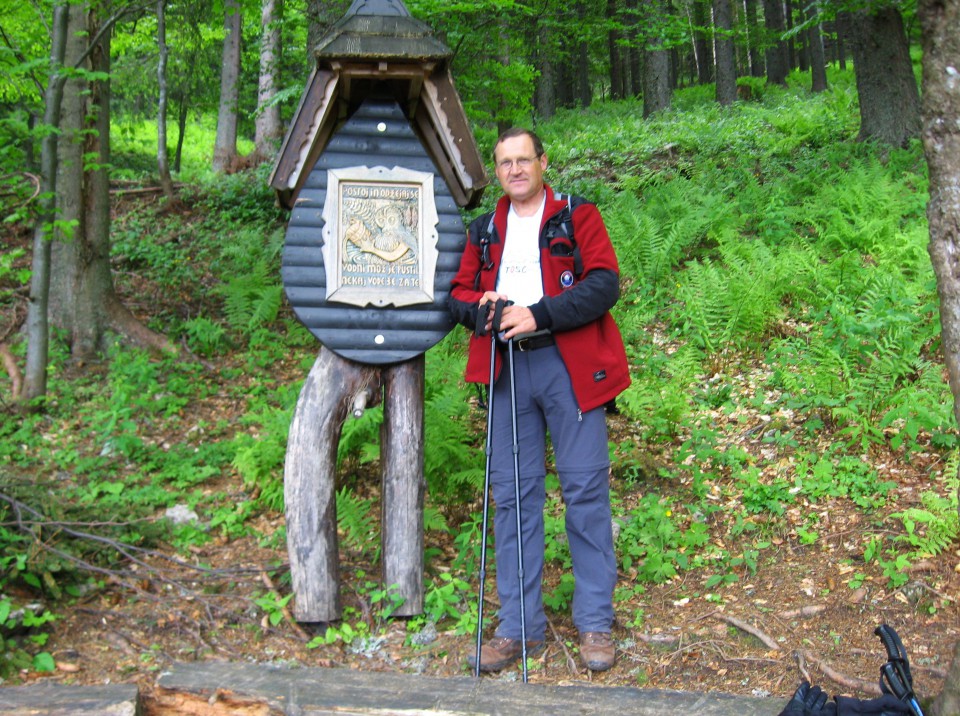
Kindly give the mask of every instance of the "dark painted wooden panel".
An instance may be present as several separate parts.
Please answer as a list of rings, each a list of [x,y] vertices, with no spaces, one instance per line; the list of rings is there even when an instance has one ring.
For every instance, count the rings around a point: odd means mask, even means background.
[[[282,264],[282,276],[287,296],[297,316],[327,348],[346,358],[364,363],[387,364],[408,360],[424,352],[441,340],[454,327],[446,306],[451,281],[457,269],[465,238],[465,232],[458,208],[448,188],[396,102],[367,100],[335,134],[311,171],[293,209],[287,231]],[[326,301],[326,277],[321,250],[323,242],[323,209],[326,198],[327,170],[353,166],[400,168],[434,174],[434,193],[439,222],[438,256],[434,278],[434,298],[432,303],[404,307],[366,308]],[[387,123],[387,132],[381,132],[377,126],[382,122]]]

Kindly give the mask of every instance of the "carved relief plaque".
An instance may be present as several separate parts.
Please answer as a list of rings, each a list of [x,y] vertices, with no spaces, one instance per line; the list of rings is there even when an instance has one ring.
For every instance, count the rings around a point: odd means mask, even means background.
[[[434,175],[402,168],[368,167],[361,166],[327,170],[328,184],[323,213],[324,222],[322,252],[326,274],[326,300],[363,307],[405,306],[433,302],[434,292],[433,280],[437,260],[438,220],[433,190]]]

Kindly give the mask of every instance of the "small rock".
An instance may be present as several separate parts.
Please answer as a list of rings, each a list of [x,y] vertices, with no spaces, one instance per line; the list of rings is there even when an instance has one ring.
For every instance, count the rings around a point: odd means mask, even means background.
[[[416,657],[416,658],[403,661],[404,666],[411,672],[418,675],[424,674],[429,666],[430,660],[426,657]]]
[[[165,515],[174,525],[178,525],[193,522],[199,522],[199,515],[184,504],[179,504],[166,510]]]
[[[410,637],[410,643],[416,646],[425,646],[432,643],[438,639],[438,633],[435,625],[431,622],[427,622],[421,630]]]
[[[863,602],[866,598],[868,593],[866,588],[860,587],[851,593],[849,598],[849,602],[853,604],[858,604]]]

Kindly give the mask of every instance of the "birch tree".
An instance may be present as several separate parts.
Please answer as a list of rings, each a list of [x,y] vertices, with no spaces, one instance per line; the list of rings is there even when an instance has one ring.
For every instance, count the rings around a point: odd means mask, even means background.
[[[927,210],[930,236],[929,251],[937,279],[942,337],[942,349],[954,402],[954,417],[960,425],[960,0],[920,0],[919,13],[922,29],[923,61],[922,139],[929,172],[929,199]],[[960,642],[954,650],[953,662],[944,681],[944,689],[931,710],[932,716],[957,716],[960,712]]]
[[[158,60],[158,120],[157,124],[158,132],[157,152],[158,170],[161,187],[165,196],[169,200],[174,199],[174,190],[169,165],[167,145],[167,108],[168,100],[167,71],[168,49],[166,39],[166,14],[165,10],[166,0],[157,0],[157,24]]]
[[[255,121],[255,144],[257,157],[262,160],[272,160],[283,134],[283,130],[279,105],[274,101],[277,93],[277,74],[281,49],[281,23],[283,0],[263,0],[261,16],[262,32],[260,48],[260,68],[258,90],[258,106]]]
[[[242,18],[238,0],[226,0],[225,5],[224,37],[222,59],[220,97],[212,168],[218,172],[226,172],[237,160],[239,81],[241,58],[241,46]]]

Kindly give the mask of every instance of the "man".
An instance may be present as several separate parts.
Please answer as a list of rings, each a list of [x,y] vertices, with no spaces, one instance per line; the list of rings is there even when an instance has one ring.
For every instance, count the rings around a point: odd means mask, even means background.
[[[514,340],[527,648],[529,656],[543,648],[547,622],[543,607],[541,582],[544,558],[545,438],[549,429],[566,509],[566,527],[575,577],[573,620],[580,633],[580,653],[586,667],[598,671],[611,668],[615,660],[615,648],[610,633],[614,618],[612,598],[617,576],[611,524],[607,436],[604,407],[631,383],[622,338],[609,312],[619,296],[617,259],[597,207],[580,199],[555,194],[542,180],[548,163],[541,141],[532,131],[516,128],[502,134],[494,147],[496,174],[504,193],[493,212],[472,222],[459,270],[452,284],[450,307],[455,320],[474,330],[480,316],[488,316],[484,332],[489,337],[496,301],[508,302],[499,323],[502,341]],[[509,382],[502,352],[498,350],[491,438],[491,486],[496,507],[494,525],[500,620],[494,638],[482,646],[479,670],[499,671],[517,660],[522,652],[513,445]],[[487,383],[490,373],[490,338],[472,336],[466,372],[467,381]]]

